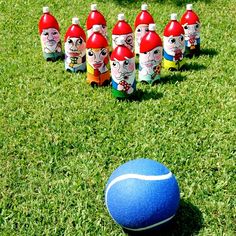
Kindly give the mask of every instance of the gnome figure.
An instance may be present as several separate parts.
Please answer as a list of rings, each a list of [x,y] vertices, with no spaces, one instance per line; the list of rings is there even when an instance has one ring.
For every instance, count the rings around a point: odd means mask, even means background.
[[[72,19],[72,24],[68,29],[65,36],[64,40],[65,44],[65,68],[67,71],[72,72],[85,71],[86,69],[86,36],[84,31],[79,25],[79,19],[75,17],[75,18]]]
[[[180,70],[184,64],[183,56],[185,48],[184,41],[184,30],[182,26],[177,20],[177,16],[174,12],[172,15],[171,13],[171,20],[166,26],[164,30],[164,44],[163,42],[164,48],[164,59],[163,63],[164,67],[165,68],[171,71],[178,70]]]
[[[154,24],[150,24],[149,27],[149,32],[145,34],[145,35],[142,39],[140,45],[139,67],[139,81],[151,84],[160,79],[161,66],[163,49],[162,47],[162,43],[161,39],[157,33],[155,31],[156,25]]]
[[[154,20],[150,13],[146,10],[148,9],[147,4],[142,4],[141,9],[141,11],[137,16],[135,20],[135,53],[138,54],[139,54],[140,47],[140,43],[143,37],[148,31],[149,24],[155,23],[154,22]]]
[[[98,25],[94,25],[93,28],[93,33],[88,39],[86,43],[87,73],[87,80],[90,85],[94,87],[95,86],[99,86],[108,85],[110,82],[110,71],[108,70],[109,58],[109,52],[108,43],[106,39],[100,32],[100,26]]]
[[[135,72],[135,59],[134,54],[130,49],[125,46],[125,38],[121,37],[117,40],[117,46],[111,55],[111,59],[110,64],[111,64],[112,86],[112,93],[114,97],[119,98],[127,98],[131,97],[134,93],[136,89]]]
[[[198,56],[200,53],[200,21],[198,16],[192,9],[192,4],[187,4],[186,9],[187,9],[183,16],[182,17],[180,22],[184,29],[185,35],[185,56],[191,58],[193,55]]]
[[[93,32],[93,26],[95,25],[99,25],[99,31],[107,40],[107,24],[105,18],[102,13],[97,10],[97,4],[91,4],[91,10],[87,18],[86,22],[87,34],[88,38],[90,37]]]
[[[59,25],[57,21],[54,16],[50,14],[49,9],[48,7],[43,7],[43,14],[39,22],[39,30],[41,41],[44,58],[48,61],[54,61],[62,57],[62,50],[60,36],[59,29]]]
[[[131,27],[125,20],[125,16],[122,12],[121,14],[118,14],[118,21],[114,27],[112,31],[112,44],[113,50],[118,46],[118,42],[120,37],[122,37],[124,41],[124,45],[132,51],[134,51],[134,40],[133,31]]]

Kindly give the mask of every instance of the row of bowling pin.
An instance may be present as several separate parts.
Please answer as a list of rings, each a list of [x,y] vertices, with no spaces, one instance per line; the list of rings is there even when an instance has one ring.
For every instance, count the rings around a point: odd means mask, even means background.
[[[142,4],[142,10],[135,19],[135,50],[136,54],[140,54],[139,61],[139,80],[151,83],[160,78],[160,73],[162,57],[162,51],[164,58],[163,64],[165,68],[177,70],[182,68],[183,62],[183,55],[184,51],[188,46],[190,55],[197,54],[200,49],[200,43],[196,38],[199,39],[199,28],[195,27],[200,24],[197,16],[192,10],[192,6],[188,3],[186,12],[181,20],[182,26],[177,20],[176,14],[171,14],[171,20],[164,29],[164,52],[162,49],[162,41],[156,32],[153,18],[147,11],[147,4]],[[88,38],[86,42],[86,36],[83,30],[79,25],[78,18],[73,18],[72,24],[67,31],[65,37],[65,66],[67,70],[75,72],[79,70],[84,71],[86,68],[86,56],[87,58],[87,79],[90,84],[95,85],[103,85],[110,82],[109,61],[109,51],[107,39],[106,24],[105,19],[101,13],[97,11],[95,4],[92,4],[90,13],[86,23]],[[119,14],[117,23],[112,30],[112,41],[113,51],[111,57],[111,69],[113,94],[117,97],[127,97],[135,91],[135,69],[134,42],[133,31],[129,24],[125,21],[124,14]],[[58,21],[49,12],[49,8],[43,8],[44,14],[41,18],[39,24],[39,28],[44,55],[47,60],[55,60],[62,56]],[[195,30],[195,40],[193,40],[193,45],[186,44],[184,32],[190,28]],[[185,19],[189,19],[193,21],[191,15],[195,15],[197,19],[194,24],[188,26]],[[196,32],[197,28],[198,34]]]

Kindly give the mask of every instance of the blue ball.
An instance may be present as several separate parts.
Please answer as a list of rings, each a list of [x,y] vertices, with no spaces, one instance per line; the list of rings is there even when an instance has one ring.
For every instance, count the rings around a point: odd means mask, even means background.
[[[132,160],[122,165],[115,170],[110,177],[107,183],[105,193],[105,202],[109,213],[115,222],[127,230],[134,231],[138,231],[142,232],[146,230],[157,228],[171,220],[175,215],[179,205],[180,197],[180,193],[177,181],[171,171],[161,163],[148,159],[141,158],[141,159]]]

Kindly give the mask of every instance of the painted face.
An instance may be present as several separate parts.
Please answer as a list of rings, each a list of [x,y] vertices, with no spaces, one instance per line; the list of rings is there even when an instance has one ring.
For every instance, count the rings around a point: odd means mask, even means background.
[[[116,59],[113,61],[111,61],[111,73],[113,78],[115,82],[119,83],[120,81],[124,80],[127,82],[132,83],[134,80],[135,61],[135,59],[133,58],[126,58],[125,60],[121,61],[116,60]]]
[[[144,53],[140,53],[140,64],[143,66],[141,67],[152,68],[160,63],[162,59],[162,47],[156,47],[150,51]]]
[[[41,34],[41,39],[43,46],[53,52],[56,48],[58,43],[59,43],[60,39],[60,35],[57,29],[53,28],[49,28],[47,29],[43,29],[42,33]]]
[[[81,37],[77,38],[73,37],[68,37],[65,43],[65,50],[67,55],[71,57],[76,57],[80,56],[81,57],[85,55],[85,50],[86,46],[85,42]]]
[[[198,22],[195,24],[188,25],[188,24],[183,25],[185,34],[185,40],[191,40],[191,39],[195,41],[195,39],[200,37],[200,25]]]
[[[140,43],[144,35],[149,31],[148,29],[148,25],[144,24],[141,24],[137,26],[135,30],[135,39],[138,44],[139,46],[140,44]]]
[[[164,49],[168,55],[174,56],[181,51],[183,54],[184,52],[185,47],[184,42],[184,35],[180,35],[180,36],[173,37],[175,36],[164,37]]]
[[[95,69],[98,69],[103,67],[105,63],[104,60],[105,62],[105,60],[108,56],[108,52],[107,48],[98,49],[90,48],[87,51],[87,60],[90,65]]]
[[[121,37],[123,37],[125,42],[124,45],[132,51],[134,50],[134,44],[133,33],[129,33],[131,34],[121,35],[112,35],[112,39],[113,49],[117,47],[118,46],[117,41],[118,43],[118,38]]]
[[[100,28],[99,32],[106,38],[107,38],[107,26],[105,25],[100,25],[99,24]],[[88,39],[90,37],[93,32],[93,28],[92,28],[87,31]]]

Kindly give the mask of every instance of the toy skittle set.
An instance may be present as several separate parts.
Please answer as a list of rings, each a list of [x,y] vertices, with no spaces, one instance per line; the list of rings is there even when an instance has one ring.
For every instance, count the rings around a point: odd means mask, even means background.
[[[170,20],[164,28],[163,37],[163,43],[157,32],[153,16],[148,11],[147,4],[142,4],[141,10],[137,15],[134,24],[134,31],[122,13],[118,15],[118,20],[112,30],[112,45],[111,62],[109,58],[109,50],[107,28],[107,23],[105,18],[101,12],[97,9],[97,4],[92,4],[91,9],[86,21],[86,27],[87,37],[77,18],[72,18],[72,24],[67,30],[64,38],[65,50],[65,58],[62,50],[62,46],[60,36],[60,28],[56,19],[49,11],[49,7],[43,7],[43,12],[38,25],[44,59],[48,61],[55,61],[64,57],[65,65],[65,69],[70,72],[87,71],[87,82],[93,86],[100,86],[109,85],[112,79],[112,93],[114,97],[121,98],[126,98],[131,96],[136,90],[135,68],[135,55],[139,55],[138,77],[137,81],[151,84],[160,80],[161,67],[174,72],[182,69],[185,63],[185,57],[191,57],[200,55],[200,21],[198,16],[192,9],[192,4],[187,4],[186,11],[179,22],[175,13],[171,14]]]

